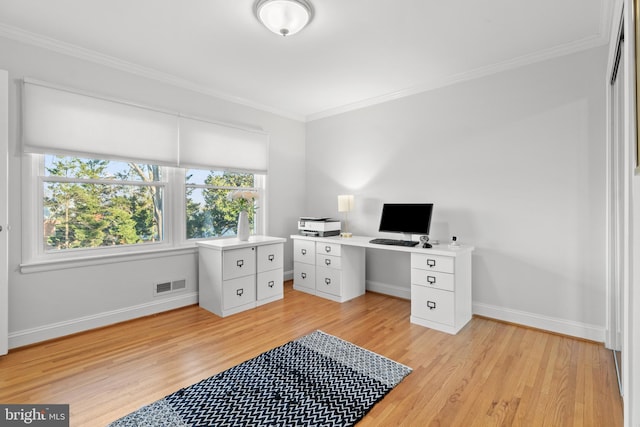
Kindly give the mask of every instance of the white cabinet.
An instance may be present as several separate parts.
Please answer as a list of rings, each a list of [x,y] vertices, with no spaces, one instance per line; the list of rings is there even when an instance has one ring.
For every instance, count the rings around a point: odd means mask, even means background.
[[[199,302],[200,306],[222,317],[236,313],[283,298],[283,244],[286,239],[264,236],[251,236],[248,242],[235,239],[224,239],[198,243],[199,255]]]
[[[471,252],[451,253],[451,255],[437,255],[426,253],[411,253],[411,322],[417,324],[453,334],[457,333],[471,318],[472,314],[471,281]]]
[[[311,240],[296,240],[294,242],[294,289],[309,293],[339,302],[347,301],[365,293],[365,249],[361,247],[355,247],[336,243],[318,242]]]

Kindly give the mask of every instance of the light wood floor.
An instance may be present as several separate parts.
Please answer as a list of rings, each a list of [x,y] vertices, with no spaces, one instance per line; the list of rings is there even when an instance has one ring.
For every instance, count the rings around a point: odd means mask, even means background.
[[[371,410],[358,426],[512,426],[622,426],[622,411],[611,352],[600,344],[578,340],[476,317],[455,337],[409,323],[410,302],[374,293],[340,304],[295,291],[288,281],[285,285],[285,299],[223,319],[194,306],[15,350],[0,359],[0,403],[70,403],[71,426],[102,426],[142,406],[284,343],[318,329],[337,336],[411,367],[414,371]]]

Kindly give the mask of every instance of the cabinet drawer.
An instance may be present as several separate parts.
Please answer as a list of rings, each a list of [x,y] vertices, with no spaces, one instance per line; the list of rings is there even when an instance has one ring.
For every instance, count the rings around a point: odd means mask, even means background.
[[[412,316],[418,317],[426,320],[448,325],[453,326],[454,320],[454,293],[438,289],[434,289],[412,284],[411,289],[411,310]]]
[[[450,273],[454,273],[454,258],[452,257],[435,255],[416,253],[411,253],[411,267],[420,269]]]
[[[342,255],[341,254],[341,245],[339,244],[318,242],[316,246],[316,253],[319,254],[338,256]]]
[[[316,291],[323,292],[337,296],[341,296],[341,271],[327,267],[318,266],[316,273],[317,273],[316,280]]]
[[[228,250],[223,252],[223,280],[226,280],[240,277],[248,275],[252,275],[256,273],[256,264],[255,247],[247,248]]]
[[[294,262],[294,285],[295,285],[311,289],[315,289],[315,265],[299,262]]]
[[[315,260],[315,242],[311,241],[301,240],[294,240],[294,261],[307,263],[310,264],[314,264]]]
[[[262,300],[283,295],[283,268],[262,272],[257,273],[257,300]]]
[[[257,271],[260,272],[283,268],[283,244],[273,244],[271,245],[257,246]]]
[[[256,296],[255,287],[255,276],[248,276],[224,281],[222,286],[223,296],[223,310],[226,310],[246,304],[255,302]]]
[[[335,256],[330,256],[322,254],[316,254],[316,265],[319,266],[331,268],[336,269],[341,269],[341,257]]]
[[[449,273],[445,273],[434,271],[429,271],[421,269],[413,268],[411,270],[411,284],[424,286],[450,291],[454,291],[454,275]]]

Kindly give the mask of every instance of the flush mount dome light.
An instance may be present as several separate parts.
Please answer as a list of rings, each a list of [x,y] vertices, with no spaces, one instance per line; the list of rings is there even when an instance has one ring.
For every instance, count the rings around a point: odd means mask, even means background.
[[[270,31],[283,36],[293,35],[301,30],[311,21],[313,14],[313,10],[310,3],[306,0],[258,0],[255,6],[255,12],[256,16]]]

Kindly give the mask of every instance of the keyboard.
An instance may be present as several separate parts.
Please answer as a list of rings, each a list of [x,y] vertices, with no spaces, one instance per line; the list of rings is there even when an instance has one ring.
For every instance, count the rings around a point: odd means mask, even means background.
[[[374,239],[373,239],[368,243],[385,245],[402,246],[411,247],[415,246],[420,242],[416,241],[404,240],[378,238]]]

